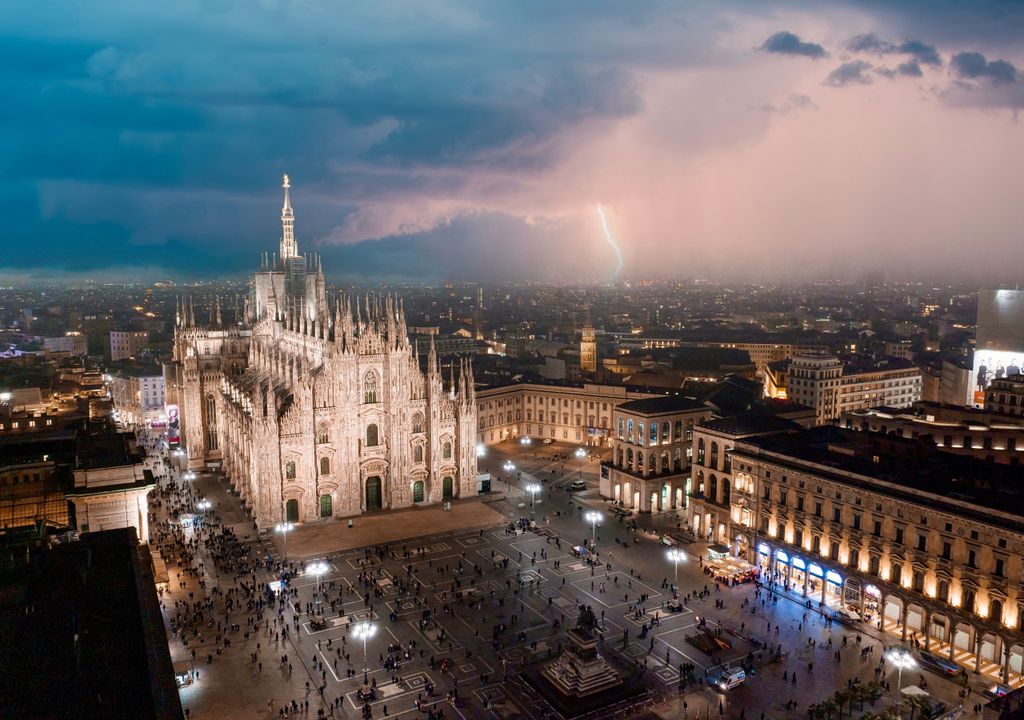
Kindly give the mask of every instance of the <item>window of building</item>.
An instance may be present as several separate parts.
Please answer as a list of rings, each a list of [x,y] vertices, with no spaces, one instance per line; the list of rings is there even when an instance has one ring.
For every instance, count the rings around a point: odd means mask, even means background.
[[[420,433],[424,432],[424,416],[418,412],[413,415],[412,424],[412,433]]]
[[[320,475],[326,475],[330,474],[330,462],[329,458],[325,456],[320,459]]]
[[[949,582],[945,580],[940,580],[937,585],[937,589],[936,592],[937,596],[940,601],[947,602],[949,597]]]
[[[947,560],[951,559],[951,543],[945,540],[942,545],[942,558]]]
[[[285,475],[286,479],[296,479],[296,465],[294,461],[288,461],[285,465]]]
[[[976,551],[973,549],[968,549],[968,557],[966,565],[971,568],[976,568]]]
[[[900,584],[902,577],[902,565],[897,563],[893,563],[891,567],[890,577],[890,581],[898,586]]]
[[[365,435],[366,439],[366,446],[369,447],[377,446],[379,441],[378,433],[379,433],[377,424],[372,423],[367,426]]]
[[[452,447],[451,442],[447,441],[443,443],[442,450],[442,455],[443,459],[451,459],[452,455]]]
[[[922,534],[918,535],[917,549],[920,551],[926,551],[927,547],[927,536]]]
[[[873,529],[872,534],[876,537],[880,537],[882,533],[882,522],[876,519],[873,524]]]
[[[904,541],[904,532],[903,528],[895,528],[895,537],[894,539],[896,543],[902,545]]]
[[[320,426],[318,433],[318,442],[322,444],[329,442],[329,433],[328,426],[324,424]]]
[[[420,444],[416,444],[413,449],[414,461],[415,462],[419,463],[423,461],[423,446]]]
[[[838,507],[833,507],[833,522],[840,523],[842,514],[842,509]]]
[[[853,567],[859,567],[859,550],[855,549],[851,549],[849,552],[849,564]]]
[[[368,371],[364,377],[364,404],[377,403],[377,375],[372,371]]]
[[[1004,577],[1004,560],[1000,558],[996,558],[995,561],[994,571],[993,573],[995,577]]]
[[[697,458],[697,464],[703,466],[705,463],[705,443],[703,438],[698,439]]]

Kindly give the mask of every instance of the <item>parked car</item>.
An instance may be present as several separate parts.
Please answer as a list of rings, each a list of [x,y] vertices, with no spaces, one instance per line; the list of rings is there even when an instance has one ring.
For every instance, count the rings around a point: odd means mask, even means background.
[[[712,678],[712,684],[724,692],[744,683],[746,679],[746,672],[741,668],[725,668],[716,676]]]
[[[577,479],[572,481],[570,488],[573,491],[581,491],[587,489],[587,483],[581,479]]]

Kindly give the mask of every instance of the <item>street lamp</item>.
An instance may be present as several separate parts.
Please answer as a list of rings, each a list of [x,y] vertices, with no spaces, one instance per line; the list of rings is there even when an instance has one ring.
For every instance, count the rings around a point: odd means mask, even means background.
[[[316,561],[308,564],[305,569],[307,574],[311,574],[315,576],[317,580],[317,594],[316,603],[319,605],[321,601],[320,596],[320,578],[329,571],[327,563],[323,561]]]
[[[676,548],[670,548],[666,553],[667,559],[674,564],[674,583],[675,591],[678,595],[678,566],[680,562],[685,562],[687,558],[684,552]]]
[[[596,526],[603,518],[602,512],[594,511],[588,511],[584,516],[585,520],[592,524],[592,549],[596,544]]]
[[[364,651],[364,684],[367,680],[368,671],[367,650],[367,642],[375,633],[377,628],[374,623],[367,621],[363,621],[354,625],[352,630],[353,636],[356,640],[362,640]]]
[[[275,532],[283,534],[284,538],[284,559],[287,564],[287,537],[289,532],[295,528],[294,524],[290,522],[282,522],[275,525]]]
[[[525,487],[526,491],[530,493],[531,497],[531,509],[533,508],[535,500],[535,495],[543,489],[538,484],[534,483],[530,483]]]
[[[898,669],[897,698],[902,689],[902,673],[903,669],[911,669],[916,666],[916,662],[913,656],[908,650],[901,648],[893,647],[885,652],[885,657],[887,661],[891,663]]]
[[[212,507],[212,503],[208,500],[203,499],[196,504],[196,508],[203,511],[208,510]]]
[[[476,456],[479,458],[486,456],[486,447],[482,444],[476,444]]]
[[[527,446],[533,443],[530,437],[524,437],[520,439],[520,444],[526,446]]]
[[[502,466],[504,471],[510,474],[515,471],[516,467],[512,462],[507,460]]]
[[[583,448],[578,448],[574,454],[576,458],[580,461],[579,474],[579,478],[582,479],[582,470],[583,464],[587,454]]]

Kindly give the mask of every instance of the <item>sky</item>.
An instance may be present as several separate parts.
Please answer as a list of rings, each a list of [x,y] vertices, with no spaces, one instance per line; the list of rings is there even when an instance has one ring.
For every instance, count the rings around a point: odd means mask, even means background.
[[[212,0],[57,3],[45,1],[9,7],[0,36],[0,74],[6,107],[0,115],[0,278],[206,278],[243,275],[279,245],[282,172],[290,174],[299,251],[321,253],[328,277],[409,282],[530,280],[569,283],[668,277],[751,281],[848,277],[881,271],[888,278],[1020,283],[1024,259],[1024,124],[1024,0],[869,0],[837,2],[603,0],[487,2]]]

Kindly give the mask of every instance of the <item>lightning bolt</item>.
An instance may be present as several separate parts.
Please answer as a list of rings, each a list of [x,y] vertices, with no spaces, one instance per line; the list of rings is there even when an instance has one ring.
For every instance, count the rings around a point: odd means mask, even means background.
[[[606,242],[611,246],[617,259],[617,264],[615,269],[611,275],[611,279],[615,279],[623,266],[623,259],[620,248],[617,243],[609,227],[605,213],[601,204],[598,204],[597,208]]]

